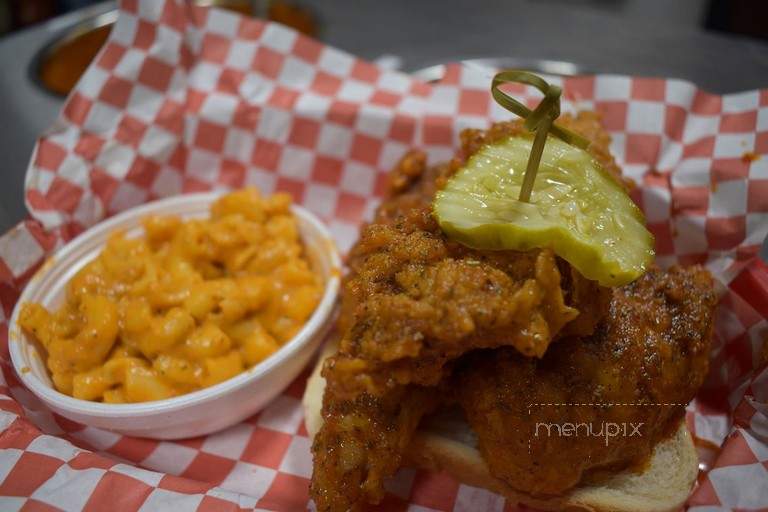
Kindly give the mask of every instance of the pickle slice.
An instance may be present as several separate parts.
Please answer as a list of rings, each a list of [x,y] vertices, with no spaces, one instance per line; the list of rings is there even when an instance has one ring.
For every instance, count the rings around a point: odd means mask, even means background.
[[[534,248],[552,248],[555,253],[570,263],[586,277],[606,286],[616,286],[628,283],[642,275],[654,257],[654,238],[645,227],[644,216],[622,187],[603,171],[589,153],[550,136],[544,148],[530,202],[523,202],[518,199],[532,143],[532,136],[516,136],[484,147],[475,153],[436,196],[434,210],[441,228],[452,238],[468,246],[479,249],[503,249],[524,251]]]

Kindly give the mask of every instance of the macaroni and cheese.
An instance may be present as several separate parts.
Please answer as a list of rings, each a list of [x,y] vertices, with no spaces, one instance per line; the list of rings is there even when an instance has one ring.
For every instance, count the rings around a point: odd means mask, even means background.
[[[172,216],[149,217],[143,221],[144,237],[128,238],[122,233],[113,234],[100,254],[77,273],[67,286],[65,303],[53,313],[37,303],[24,304],[19,319],[20,327],[45,347],[51,379],[59,391],[81,399],[115,403],[148,401],[172,397],[224,381],[265,359],[296,334],[315,309],[322,292],[322,283],[305,258],[295,217],[290,212],[290,197],[281,193],[263,199],[254,187],[220,197],[211,207],[210,218],[185,220]]]

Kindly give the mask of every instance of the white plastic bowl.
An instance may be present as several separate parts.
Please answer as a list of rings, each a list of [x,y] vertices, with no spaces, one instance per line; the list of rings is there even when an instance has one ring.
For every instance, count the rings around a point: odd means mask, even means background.
[[[239,375],[219,384],[174,398],[149,402],[126,404],[107,404],[76,399],[55,390],[37,346],[19,328],[17,321],[21,305],[28,302],[37,302],[50,309],[58,308],[64,301],[66,284],[86,263],[96,257],[103,247],[110,233],[123,229],[129,237],[142,234],[140,220],[150,214],[173,214],[188,218],[208,216],[211,204],[221,192],[177,196],[154,202],[129,210],[100,223],[79,236],[55,253],[52,259],[31,280],[21,295],[11,318],[9,345],[13,366],[22,383],[53,411],[76,422],[129,435],[158,439],[175,439],[204,435],[238,423],[261,409],[294,380],[305,366],[331,325],[340,283],[340,257],[327,229],[313,214],[298,206],[293,206],[293,212],[297,219],[301,236],[311,263],[324,279],[324,293],[318,306],[301,331],[269,358]]]

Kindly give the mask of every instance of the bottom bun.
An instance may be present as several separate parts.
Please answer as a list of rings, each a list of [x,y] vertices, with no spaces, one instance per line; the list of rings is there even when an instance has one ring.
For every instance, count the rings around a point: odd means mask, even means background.
[[[566,494],[555,498],[539,499],[517,491],[491,474],[477,447],[476,437],[458,409],[447,409],[429,418],[419,428],[408,449],[405,465],[431,470],[447,472],[464,484],[487,489],[502,495],[512,502],[547,510],[578,510],[634,512],[650,512],[675,510],[681,507],[689,495],[698,473],[698,458],[690,435],[683,421],[674,435],[658,444],[650,460],[641,472],[625,470],[616,473],[595,484],[581,484]],[[327,343],[318,363],[308,381],[303,400],[306,426],[312,438],[322,425],[321,408],[325,382],[320,373],[324,359],[336,351],[336,343]]]

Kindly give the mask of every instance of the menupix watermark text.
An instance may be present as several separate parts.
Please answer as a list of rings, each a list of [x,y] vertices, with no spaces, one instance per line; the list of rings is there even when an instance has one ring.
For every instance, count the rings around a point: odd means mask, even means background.
[[[599,437],[604,438],[606,447],[608,446],[609,440],[616,437],[625,437],[642,436],[641,429],[644,423],[624,422],[619,423],[611,422],[602,422],[598,424],[599,428],[594,424],[590,422],[576,423],[564,422],[566,423],[546,423],[536,422],[535,436],[540,437],[540,427],[543,435],[545,428],[547,437],[555,436],[560,437]]]

